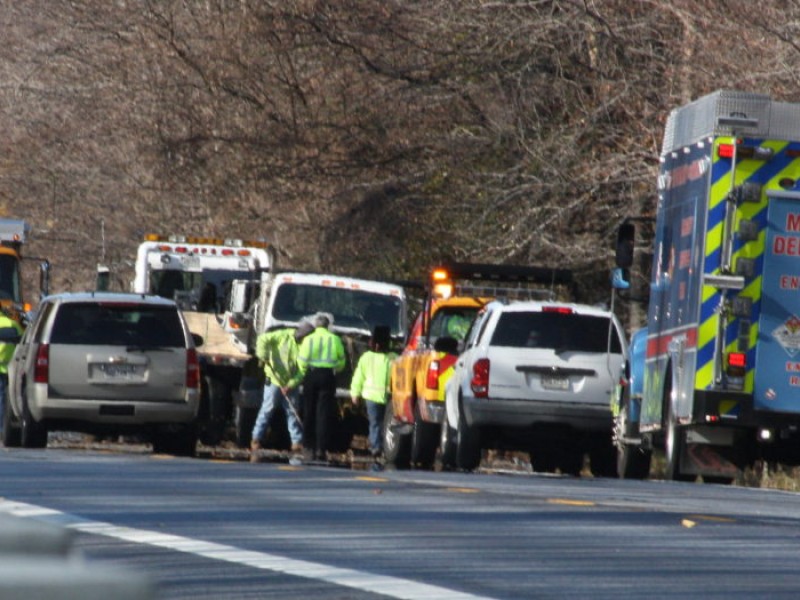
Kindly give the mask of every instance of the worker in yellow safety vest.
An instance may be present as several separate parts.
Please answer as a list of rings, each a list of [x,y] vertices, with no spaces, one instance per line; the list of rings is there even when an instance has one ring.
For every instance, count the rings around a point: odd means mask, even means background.
[[[366,402],[366,408],[369,424],[368,440],[370,451],[376,463],[382,452],[383,426],[387,400],[390,390],[391,363],[398,356],[390,350],[390,329],[386,326],[375,326],[369,344],[369,350],[362,355],[354,372],[350,388],[351,401],[355,406],[363,398]]]
[[[5,408],[8,392],[8,365],[11,360],[17,344],[22,335],[23,329],[17,321],[11,318],[3,311],[0,314],[0,428],[2,428]]]
[[[336,413],[336,374],[344,369],[346,362],[346,356],[341,338],[327,329],[332,323],[332,315],[320,313],[313,317],[314,331],[303,339],[298,352],[297,363],[303,382],[303,417],[304,429],[303,442],[307,460],[327,460],[326,454],[330,447],[331,431]]]

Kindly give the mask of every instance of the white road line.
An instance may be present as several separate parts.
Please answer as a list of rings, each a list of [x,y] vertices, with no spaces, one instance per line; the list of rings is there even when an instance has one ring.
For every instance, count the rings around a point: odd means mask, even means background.
[[[241,549],[231,546],[174,535],[88,520],[78,516],[30,504],[0,499],[0,511],[17,516],[48,522],[86,533],[193,554],[198,556],[321,581],[404,600],[492,600],[486,597],[465,593],[396,577],[378,575],[352,569],[341,568],[313,562],[292,559],[284,556]]]

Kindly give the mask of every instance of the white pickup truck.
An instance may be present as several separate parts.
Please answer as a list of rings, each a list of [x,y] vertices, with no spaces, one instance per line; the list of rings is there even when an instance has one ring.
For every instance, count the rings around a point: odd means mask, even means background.
[[[390,283],[326,274],[295,272],[284,272],[272,275],[266,290],[257,290],[264,308],[257,304],[240,307],[252,313],[263,310],[263,316],[250,320],[263,323],[255,332],[252,326],[241,329],[251,332],[251,346],[256,341],[252,338],[258,333],[284,327],[296,327],[302,319],[323,311],[333,317],[331,331],[342,337],[347,355],[346,369],[337,375],[337,396],[340,402],[341,420],[334,443],[338,449],[346,450],[354,433],[366,428],[366,418],[353,418],[349,392],[350,381],[358,359],[367,348],[368,340],[376,324],[390,327],[393,346],[401,346],[407,329],[407,301],[403,287]],[[259,366],[257,370],[250,369],[242,379],[241,387],[234,395],[236,441],[242,448],[249,445],[252,426],[262,399],[263,371]],[[247,322],[248,316],[233,314],[230,320]]]
[[[579,474],[583,467],[585,452],[589,453],[594,475],[613,476],[616,472],[616,455],[612,440],[612,417],[608,401],[626,352],[622,327],[612,313],[586,305],[537,301],[508,303],[496,301],[485,306],[473,324],[446,390],[446,421],[443,425],[441,447],[444,467],[472,470],[480,465],[482,448],[529,451],[534,470]]]

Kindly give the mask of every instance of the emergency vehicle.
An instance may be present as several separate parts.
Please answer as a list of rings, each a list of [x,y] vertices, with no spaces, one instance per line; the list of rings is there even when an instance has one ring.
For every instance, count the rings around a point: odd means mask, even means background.
[[[413,467],[432,469],[442,437],[448,430],[443,431],[446,381],[452,374],[457,355],[472,323],[481,308],[498,296],[513,299],[550,296],[552,291],[543,287],[568,284],[572,281],[570,271],[534,267],[453,262],[431,269],[426,286],[426,296],[423,307],[413,323],[405,348],[392,365],[391,384],[391,407],[386,412],[384,432],[384,450],[387,462],[398,469]],[[453,466],[448,452],[444,452],[443,461],[446,467]]]
[[[800,104],[775,101],[765,95],[732,91],[718,91],[672,111],[666,124],[658,183],[658,199],[645,350],[631,355],[645,362],[638,435],[620,437],[620,474],[647,470],[626,468],[625,456],[640,460],[631,449],[649,457],[653,448],[664,448],[667,478],[730,482],[740,469],[760,458],[790,464],[800,463],[800,193]],[[630,268],[633,225],[625,224],[619,234],[617,267]],[[617,411],[628,418],[639,411]]]
[[[200,416],[200,440],[207,444],[216,444],[221,438],[225,427],[234,416],[233,394],[239,388],[244,371],[255,369],[252,348],[256,331],[263,330],[263,315],[250,311],[247,315],[234,317],[229,308],[234,281],[256,283],[266,294],[269,285],[259,285],[270,281],[276,260],[276,253],[273,247],[263,240],[222,239],[209,237],[148,234],[138,248],[135,267],[134,292],[161,296],[176,300],[182,311],[192,332],[203,337],[204,343],[198,349],[202,375],[202,391]],[[253,307],[263,306],[263,302],[253,302]]]

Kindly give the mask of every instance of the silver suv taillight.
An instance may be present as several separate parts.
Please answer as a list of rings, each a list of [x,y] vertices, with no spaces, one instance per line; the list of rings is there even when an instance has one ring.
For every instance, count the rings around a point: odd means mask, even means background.
[[[38,346],[35,363],[34,374],[34,382],[47,384],[49,381],[49,344],[43,343]]]
[[[196,350],[193,348],[188,348],[187,353],[186,387],[190,389],[200,389],[200,366]]]

